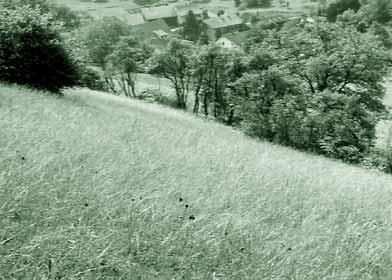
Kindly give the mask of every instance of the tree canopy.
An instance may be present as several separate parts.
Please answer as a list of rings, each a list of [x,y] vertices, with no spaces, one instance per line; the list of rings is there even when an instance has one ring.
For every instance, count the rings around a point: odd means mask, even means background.
[[[16,7],[2,9],[0,12],[0,80],[12,83],[33,86],[31,87],[57,92],[62,88],[76,85],[79,80],[79,73],[77,65],[71,53],[65,48],[62,37],[60,36],[59,27],[57,23],[50,14],[43,13],[39,7],[33,8],[29,6],[14,6]]]
[[[320,153],[350,161],[358,161],[371,147],[379,114],[385,110],[382,101],[385,92],[382,83],[387,71],[388,55],[378,38],[370,32],[362,33],[352,26],[344,26],[340,23],[329,23],[319,18],[314,23],[302,24],[287,24],[279,32],[270,32],[263,42],[251,49],[248,70],[237,82],[236,92],[245,99],[242,103],[244,120],[252,134],[287,145]]]

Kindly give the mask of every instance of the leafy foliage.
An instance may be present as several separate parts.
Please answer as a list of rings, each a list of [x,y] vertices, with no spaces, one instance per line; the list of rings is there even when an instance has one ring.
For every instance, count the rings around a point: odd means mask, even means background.
[[[369,18],[373,21],[375,21],[382,24],[386,24],[390,22],[392,19],[392,2],[388,0],[373,0],[371,1],[367,1],[367,3],[364,8]]]
[[[142,43],[132,36],[128,36],[126,37],[122,37],[118,43],[114,46],[114,50],[107,58],[105,69],[105,77],[107,85],[112,92],[118,92],[117,88],[120,88],[122,93],[129,97],[137,97],[136,88],[136,83],[137,73],[143,71],[143,65],[152,54],[154,49]]]
[[[361,6],[361,4],[359,0],[337,0],[328,5],[325,11],[325,14],[329,21],[335,21],[337,18],[337,16],[348,10],[358,11]]]
[[[192,10],[190,10],[186,16],[185,18],[185,22],[183,24],[183,36],[186,40],[197,41],[198,41],[204,30],[204,26],[201,20],[198,19]]]
[[[375,127],[380,115],[384,110],[382,99],[384,92],[382,85],[383,78],[387,73],[387,64],[388,56],[375,36],[370,33],[361,33],[352,27],[344,27],[340,23],[334,24],[320,20],[312,24],[287,25],[279,33],[271,33],[261,45],[252,50],[248,72],[237,81],[237,89],[244,100],[241,102],[243,121],[251,134],[280,143],[352,162],[359,162],[362,156],[368,152],[372,146],[375,135]]]
[[[192,75],[192,70],[191,61],[193,54],[193,46],[187,42],[176,39],[174,39],[169,42],[168,48],[164,52],[158,53],[150,60],[150,73],[158,74],[170,80],[175,90],[177,101],[177,108],[186,109],[187,107],[188,96],[191,89]]]
[[[244,3],[247,8],[253,8],[257,7],[264,8],[270,7],[272,4],[272,0],[245,0]]]
[[[121,36],[125,36],[130,35],[129,29],[126,23],[114,17],[107,17],[93,22],[88,26],[81,31],[84,36],[84,41],[89,53],[90,58],[92,62],[103,68],[105,67],[106,57],[112,53],[114,49],[115,44],[120,41]]]
[[[57,92],[62,88],[77,85],[79,78],[79,74],[76,62],[64,46],[63,41],[59,33],[59,28],[50,14],[43,14],[39,8],[32,8],[27,6],[9,8],[0,11],[0,80],[6,82],[32,86],[32,87]]]
[[[233,125],[234,112],[232,91],[230,91],[230,85],[242,73],[241,68],[241,53],[233,52],[213,45],[202,47],[195,54],[192,60],[194,94],[195,94],[194,113],[198,113],[201,105],[204,116],[212,115],[218,120]]]
[[[67,31],[72,30],[80,26],[80,19],[77,13],[71,10],[68,6],[56,3],[52,3],[51,1],[45,0],[0,0],[0,6],[6,7],[8,9],[12,9],[23,6],[27,5],[31,7],[40,9],[42,13],[50,13],[56,21],[61,22],[63,26],[62,27]]]

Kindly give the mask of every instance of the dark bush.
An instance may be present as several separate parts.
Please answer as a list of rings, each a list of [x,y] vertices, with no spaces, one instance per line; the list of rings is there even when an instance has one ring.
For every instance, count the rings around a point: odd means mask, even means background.
[[[105,89],[105,84],[100,75],[99,72],[89,67],[80,67],[80,76],[81,74],[80,81],[80,86],[86,87],[93,90],[97,90],[104,91]]]
[[[64,46],[55,21],[47,14],[43,14],[39,8],[32,8],[28,6],[22,6],[0,11],[0,81],[30,86],[39,89],[48,90],[52,92],[59,92],[62,88],[74,86],[78,83],[79,77],[77,66],[72,57]]]
[[[358,11],[361,6],[360,1],[358,0],[337,0],[339,1],[332,2],[326,9],[325,13],[328,20],[332,21],[336,21],[338,15],[343,14],[345,11],[349,10]]]

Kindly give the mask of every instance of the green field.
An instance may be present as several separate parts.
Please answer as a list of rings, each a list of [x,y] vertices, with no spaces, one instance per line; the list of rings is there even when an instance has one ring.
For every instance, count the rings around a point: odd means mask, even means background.
[[[122,8],[128,11],[130,11],[139,7],[139,5],[135,4],[133,0],[108,0],[108,2],[104,3],[96,3],[92,1],[69,0],[48,0],[54,3],[68,6],[70,8],[75,11],[84,12],[99,11],[112,8],[116,8],[117,7]],[[115,16],[115,14],[110,14],[110,16]]]
[[[262,142],[252,140],[229,128],[162,107],[85,90],[69,91],[61,98],[14,87],[0,86],[0,279],[234,279],[328,279],[332,280],[351,279],[392,279],[392,177]]]

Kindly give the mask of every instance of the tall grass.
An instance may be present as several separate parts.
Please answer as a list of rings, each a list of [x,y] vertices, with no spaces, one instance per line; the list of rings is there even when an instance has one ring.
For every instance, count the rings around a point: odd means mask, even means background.
[[[68,91],[63,99],[14,87],[0,86],[0,279],[268,279],[392,279],[392,178],[383,174],[296,152],[286,148],[252,140],[221,125],[197,119],[180,112],[117,97],[86,91]]]

